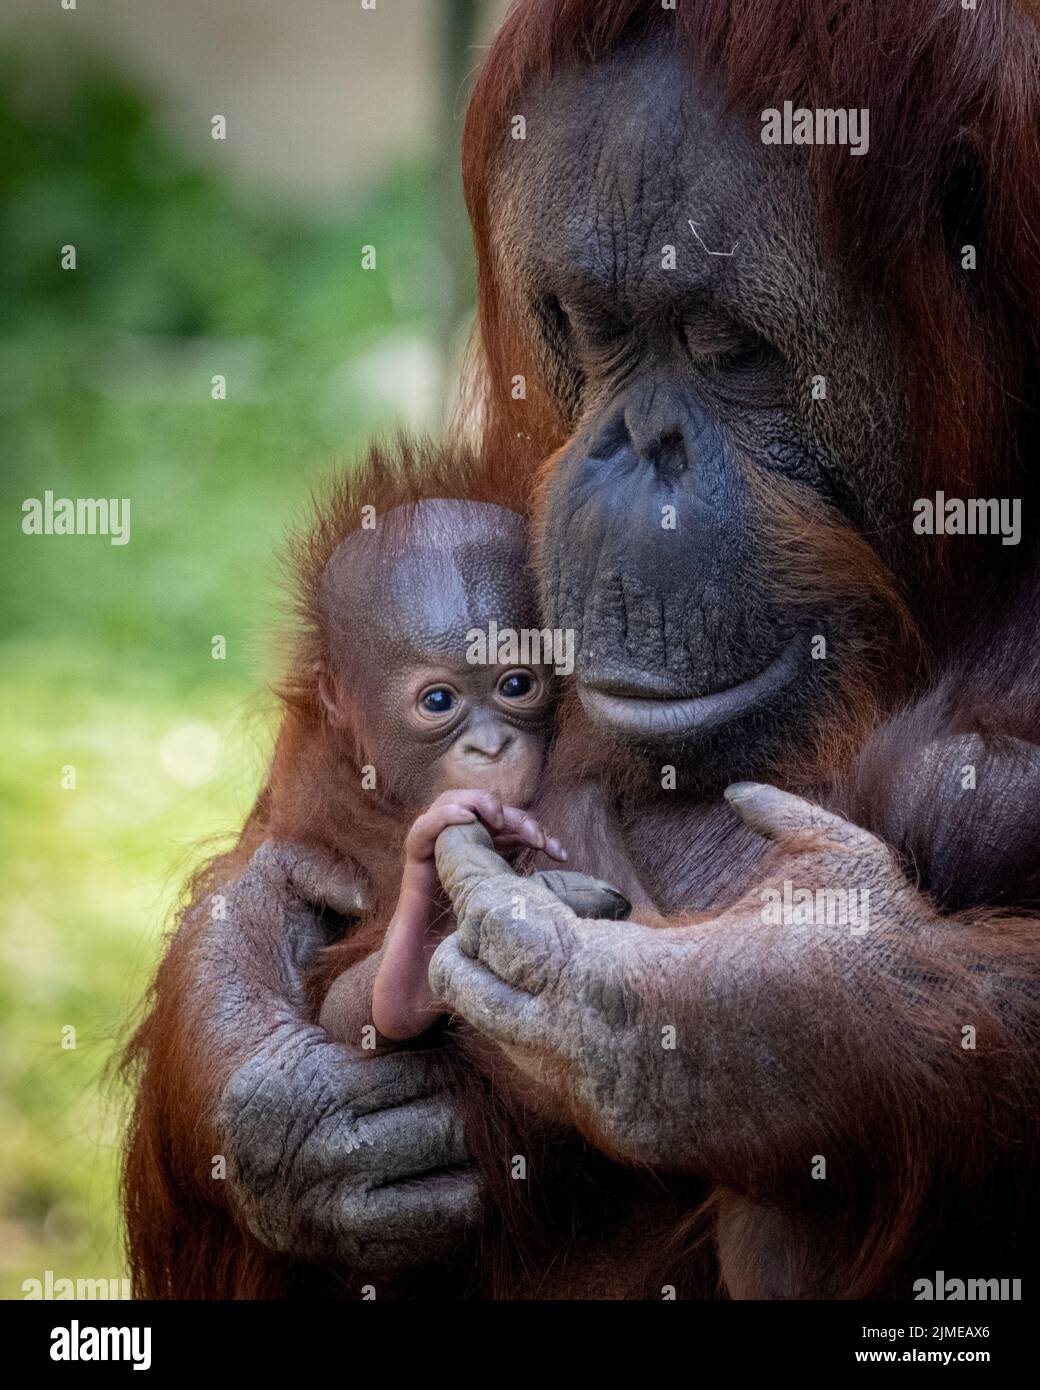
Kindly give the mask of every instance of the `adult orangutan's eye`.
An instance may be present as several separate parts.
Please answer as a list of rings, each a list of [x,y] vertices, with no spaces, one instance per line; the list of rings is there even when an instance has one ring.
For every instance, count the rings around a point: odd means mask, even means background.
[[[631,335],[631,325],[617,315],[602,307],[594,308],[562,304],[561,309],[567,321],[571,337],[581,352],[596,354],[610,353],[622,346]]]
[[[569,318],[563,306],[555,295],[549,295],[537,302],[536,309],[545,341],[553,352],[563,356],[571,336],[571,326]]]
[[[715,355],[711,359],[713,364],[725,370],[750,372],[757,370],[769,364],[774,355],[774,350],[766,340],[757,335],[749,335],[747,339],[729,349]]]
[[[573,423],[579,412],[585,380],[574,338],[573,327],[563,306],[555,295],[546,295],[532,304],[543,346],[544,387],[565,423]]]
[[[745,331],[734,325],[721,325],[697,319],[683,324],[682,329],[683,342],[691,358],[706,369],[730,372],[753,372],[770,364],[776,355],[776,351],[770,343],[760,335],[751,331]]]

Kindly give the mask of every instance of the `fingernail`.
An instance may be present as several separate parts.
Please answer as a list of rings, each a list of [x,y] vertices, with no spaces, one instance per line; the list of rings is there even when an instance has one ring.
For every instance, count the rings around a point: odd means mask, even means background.
[[[731,802],[743,800],[753,795],[763,784],[746,781],[731,784],[725,789],[723,794],[726,799]]]

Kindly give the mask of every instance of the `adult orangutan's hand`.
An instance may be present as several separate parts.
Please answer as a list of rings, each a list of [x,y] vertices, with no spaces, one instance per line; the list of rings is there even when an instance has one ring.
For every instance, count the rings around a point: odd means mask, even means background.
[[[442,1255],[460,1243],[480,1207],[480,1183],[464,1149],[462,1116],[447,1090],[443,1054],[439,1049],[370,1055],[333,1043],[303,1016],[303,974],[327,939],[319,919],[323,906],[347,913],[359,909],[354,890],[336,865],[323,863],[289,845],[267,842],[257,851],[240,880],[227,892],[222,921],[214,922],[200,946],[210,955],[209,968],[222,976],[211,1007],[211,1026],[235,1056],[246,1056],[221,1091],[216,1126],[227,1159],[230,1202],[253,1234],[271,1249],[327,1265],[341,1264],[376,1271],[407,1267]]]
[[[688,1169],[737,1184],[759,1170],[758,1154],[771,1172],[787,1162],[808,1165],[807,1135],[825,1132],[832,1121],[816,1104],[834,1093],[834,1064],[881,1090],[900,1079],[872,1071],[871,1028],[878,1027],[877,992],[900,1012],[915,978],[915,955],[928,952],[942,928],[932,905],[909,884],[890,849],[867,832],[797,797],[767,785],[738,784],[726,795],[748,825],[780,845],[768,882],[713,919],[651,927],[634,922],[581,921],[543,885],[520,879],[494,851],[480,826],[455,827],[442,833],[437,846],[438,870],[455,909],[459,929],[440,945],[430,965],[432,991],[502,1049],[556,1110],[608,1153],[630,1161]],[[856,891],[856,916],[845,925],[777,920],[786,880],[809,889]],[[936,1050],[935,1039],[921,1037],[912,1063],[927,1066]],[[955,1053],[960,1037],[952,1018],[947,1046]]]

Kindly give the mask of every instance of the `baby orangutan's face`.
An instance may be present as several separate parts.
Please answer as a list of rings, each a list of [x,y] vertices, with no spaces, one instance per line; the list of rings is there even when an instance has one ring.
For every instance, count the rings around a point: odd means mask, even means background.
[[[491,791],[505,803],[523,808],[534,798],[544,758],[552,696],[552,670],[543,666],[454,666],[421,666],[408,673],[403,692],[403,721],[413,744],[416,763],[424,764],[428,772],[419,799],[423,805],[445,790],[470,788]]]
[[[390,793],[410,814],[422,810],[447,789],[477,789],[493,792],[504,803],[523,808],[534,798],[545,756],[555,692],[552,667],[540,665],[469,665],[461,654],[438,652],[417,654],[384,670],[361,709],[345,707],[340,697],[326,700],[334,721],[360,730],[364,763],[374,768],[379,789]]]
[[[546,750],[555,691],[550,665],[504,665],[486,658],[503,652],[490,633],[539,631],[539,608],[526,557],[526,533],[520,517],[494,505],[436,499],[387,513],[381,535],[354,532],[338,548],[326,567],[322,589],[327,616],[328,663],[318,689],[332,724],[358,735],[365,762],[374,768],[378,787],[411,813],[423,810],[444,790],[475,789],[493,792],[505,803],[523,808],[534,798]],[[394,521],[411,520],[398,538]],[[473,640],[487,633],[485,645]]]

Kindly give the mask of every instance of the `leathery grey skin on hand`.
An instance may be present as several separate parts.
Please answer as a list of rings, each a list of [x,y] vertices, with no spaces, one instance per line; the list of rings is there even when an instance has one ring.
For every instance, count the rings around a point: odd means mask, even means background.
[[[631,902],[615,887],[606,881],[584,873],[560,869],[538,870],[526,878],[524,882],[544,886],[579,918],[587,919],[624,920],[631,911]]]
[[[271,1249],[321,1263],[379,1272],[414,1266],[458,1248],[480,1209],[480,1184],[465,1152],[461,1114],[447,1094],[444,1055],[439,1049],[368,1055],[331,1042],[319,1027],[303,1022],[304,973],[327,940],[319,915],[323,905],[346,913],[359,907],[355,891],[340,870],[286,845],[267,842],[257,851],[240,880],[228,891],[224,920],[215,923],[204,948],[212,958],[205,966],[223,977],[210,1022],[214,1033],[239,1049],[249,1039],[255,1048],[227,1082],[218,1107],[217,1127],[228,1162],[228,1181],[235,1208],[252,1233]],[[243,924],[274,915],[279,924],[261,937],[245,933]],[[255,942],[264,940],[270,958],[255,960]]]
[[[331,986],[322,1004],[318,1023],[330,1038],[358,1046],[364,1027],[372,1027],[369,1050],[388,1050],[400,1046],[399,1041],[386,1037],[376,1029],[373,1019],[373,989],[376,977],[382,967],[384,952],[382,948],[341,973]],[[631,911],[631,904],[614,886],[588,874],[566,870],[542,870],[532,874],[524,882],[543,885],[579,917],[621,920]],[[437,1021],[437,1014],[430,1017],[430,1025]]]
[[[797,869],[777,867],[775,882],[795,873],[800,884],[852,882],[869,892],[875,928],[858,937],[838,928],[764,925],[759,891],[708,922],[667,928],[579,919],[543,885],[523,880],[496,854],[481,826],[452,827],[439,836],[437,866],[458,918],[458,930],[441,944],[430,963],[432,991],[502,1049],[544,1096],[547,1110],[570,1119],[594,1143],[621,1160],[694,1170],[711,1168],[714,1146],[757,1154],[780,1148],[791,1105],[812,1112],[813,1078],[828,1068],[828,1041],[840,1047],[846,1020],[821,1018],[810,1033],[793,1028],[788,982],[769,976],[773,964],[793,947],[806,969],[874,980],[891,968],[891,939],[907,932],[926,933],[939,922],[934,907],[909,884],[893,852],[868,832],[792,794],[765,785],[739,784],[727,794],[735,809],[755,831],[779,843]],[[734,1034],[735,995],[744,993],[748,1002],[744,1034]],[[678,1035],[675,1049],[662,1048],[662,1029],[672,1026]],[[776,1096],[782,1084],[786,1110],[777,1116]],[[754,1070],[742,1058],[751,1050],[760,1058]],[[799,1077],[798,1087],[784,1085],[783,1077]],[[773,954],[771,932],[782,949]]]

